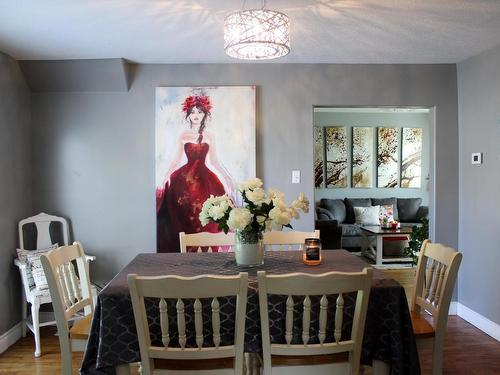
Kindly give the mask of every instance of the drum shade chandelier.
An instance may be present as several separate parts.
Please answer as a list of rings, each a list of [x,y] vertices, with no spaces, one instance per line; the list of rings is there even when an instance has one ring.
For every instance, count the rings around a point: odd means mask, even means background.
[[[244,9],[244,3],[241,11],[233,12],[226,17],[224,23],[224,48],[227,55],[234,58],[249,60],[257,60],[272,59],[287,55],[290,50],[290,23],[287,15],[277,11],[265,9],[265,1],[263,1],[261,9]]]

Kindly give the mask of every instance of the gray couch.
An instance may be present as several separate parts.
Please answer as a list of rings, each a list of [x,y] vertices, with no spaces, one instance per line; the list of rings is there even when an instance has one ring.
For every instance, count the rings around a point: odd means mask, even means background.
[[[361,245],[361,234],[360,225],[355,224],[354,207],[366,207],[378,205],[393,205],[394,219],[400,222],[402,226],[411,226],[420,224],[422,218],[428,218],[428,206],[421,206],[422,198],[397,198],[396,197],[379,199],[375,198],[358,198],[330,199],[322,198],[316,207],[317,221],[328,220],[336,220],[341,228],[342,234],[342,248],[359,248]]]

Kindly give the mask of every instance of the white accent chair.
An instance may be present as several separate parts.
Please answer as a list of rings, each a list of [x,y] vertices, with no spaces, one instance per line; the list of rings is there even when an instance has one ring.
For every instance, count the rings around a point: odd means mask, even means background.
[[[197,249],[196,252],[203,252],[202,247],[208,247],[207,252],[211,253],[216,252],[220,250],[222,246],[234,246],[235,242],[235,237],[234,233],[229,232],[228,235],[222,232],[218,233],[202,232],[190,234],[186,234],[185,232],[180,232],[179,237],[181,253],[187,253],[187,247],[194,247]]]
[[[132,274],[128,275],[128,281],[134,314],[140,350],[142,371],[142,375],[161,374],[194,374],[217,375],[230,374],[239,375],[243,374],[243,354],[247,297],[248,273],[241,273],[236,276],[209,276],[185,277],[175,276],[143,277]],[[220,345],[221,334],[219,297],[236,296],[234,336],[234,341],[232,345]],[[144,301],[145,297],[159,299],[159,312],[163,346],[153,346],[151,342],[148,320]],[[168,309],[166,299],[176,299],[176,321],[180,347],[169,346],[170,340]],[[211,299],[212,343],[204,339],[202,305],[199,299]],[[194,333],[192,325],[185,325],[186,318],[183,299],[194,299]],[[195,334],[197,348],[186,348],[186,338],[191,331]]]
[[[62,375],[72,375],[72,351],[84,351],[86,344],[94,310],[94,306],[91,291],[86,257],[80,244],[75,242],[73,245],[63,246],[42,255],[40,259],[46,276],[56,319],[61,353]],[[83,310],[83,315],[78,315],[80,320],[75,321],[71,328],[68,323]],[[77,266],[78,278],[75,274],[73,263]]]
[[[281,275],[266,275],[265,271],[258,271],[260,317],[261,321],[263,356],[263,375],[279,374],[294,375],[313,373],[319,375],[338,373],[358,375],[360,368],[360,359],[365,322],[372,279],[372,268],[365,268],[362,272],[352,273],[331,272],[317,275],[312,274],[296,273]],[[288,296],[286,300],[285,323],[285,343],[271,343],[270,338],[268,300],[268,294]],[[343,293],[357,292],[356,302],[351,333],[348,339],[342,340],[341,336],[342,332],[344,300]],[[293,334],[294,308],[293,296],[305,296],[302,305],[302,343],[292,343]],[[321,297],[319,307],[318,329],[311,332],[317,332],[318,344],[309,344],[311,331],[311,295]],[[338,295],[335,301],[335,315],[328,315],[328,307],[329,301],[327,296]],[[326,342],[327,327],[334,327],[333,335],[334,342]],[[334,319],[333,324],[327,324],[328,319]]]
[[[302,250],[306,238],[320,238],[320,230],[316,230],[313,232],[289,231],[273,231],[265,232],[263,238],[263,242],[266,250]]]
[[[449,308],[459,268],[462,258],[462,253],[438,243],[434,244],[427,240],[422,244],[417,267],[415,287],[412,302],[411,315],[413,328],[417,343],[420,348],[432,345],[432,375],[442,375],[443,359],[443,351],[444,339],[447,327]]]
[[[39,311],[41,304],[51,304],[51,299],[50,294],[48,289],[38,289],[31,283],[27,274],[32,272],[28,269],[29,265],[25,262],[15,259],[14,263],[19,269],[23,286],[22,307],[22,336],[26,337],[26,326],[33,332],[35,339],[35,349],[34,356],[38,358],[41,354],[40,327],[50,325],[56,324],[52,313],[40,313]],[[35,248],[29,250],[44,249],[48,249],[55,245],[69,245],[69,236],[68,223],[64,218],[43,213],[21,220],[18,225],[20,250],[27,250],[25,246],[29,236],[26,225],[31,225],[34,237],[29,245]],[[27,303],[31,304],[31,313],[28,317],[27,310]],[[95,256],[86,256],[87,262],[95,260]],[[60,226],[60,231],[56,231],[53,223]],[[51,234],[51,230],[57,237],[52,239]],[[92,287],[93,295],[96,296],[95,288]]]

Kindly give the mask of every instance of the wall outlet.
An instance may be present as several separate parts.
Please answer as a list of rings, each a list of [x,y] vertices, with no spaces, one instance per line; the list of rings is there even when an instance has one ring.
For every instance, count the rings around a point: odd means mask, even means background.
[[[299,184],[300,182],[300,170],[293,170],[292,173],[292,184]]]

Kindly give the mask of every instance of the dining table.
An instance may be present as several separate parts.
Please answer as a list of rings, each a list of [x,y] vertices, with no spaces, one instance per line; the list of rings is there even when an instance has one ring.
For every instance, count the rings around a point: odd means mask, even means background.
[[[126,364],[140,361],[140,354],[127,279],[128,273],[144,276],[177,275],[186,277],[204,275],[234,275],[240,272],[248,272],[249,278],[244,350],[248,353],[261,353],[261,335],[257,275],[257,271],[265,271],[269,274],[282,274],[296,272],[319,274],[332,271],[347,272],[358,272],[370,265],[363,259],[345,250],[322,250],[322,262],[314,267],[303,263],[301,251],[266,251],[264,264],[254,267],[239,266],[235,262],[234,253],[140,253],[112,279],[98,295],[88,341],[81,368],[81,374],[90,375],[115,374],[116,369],[123,369]],[[401,285],[381,271],[374,268],[362,347],[361,363],[365,365],[381,364],[393,375],[406,374],[415,375],[420,374],[419,360],[405,291]],[[284,342],[285,310],[285,295],[269,299],[270,315],[270,334],[272,342]],[[146,307],[151,329],[152,343],[161,342],[161,333],[157,303],[150,302]],[[235,301],[229,297],[221,301],[221,328],[234,326],[234,314],[230,313]],[[292,342],[300,340],[301,325],[300,300],[293,309],[297,311],[294,321],[294,338]],[[352,315],[354,303],[346,299],[345,315]],[[210,318],[209,309],[204,309],[204,323]],[[345,319],[344,329],[349,330],[349,319]],[[317,317],[312,316],[311,327],[316,324]],[[188,343],[195,345],[194,338],[188,337]],[[230,334],[221,340],[231,340]],[[185,312],[191,311],[188,303]],[[185,324],[190,324],[189,316]]]

